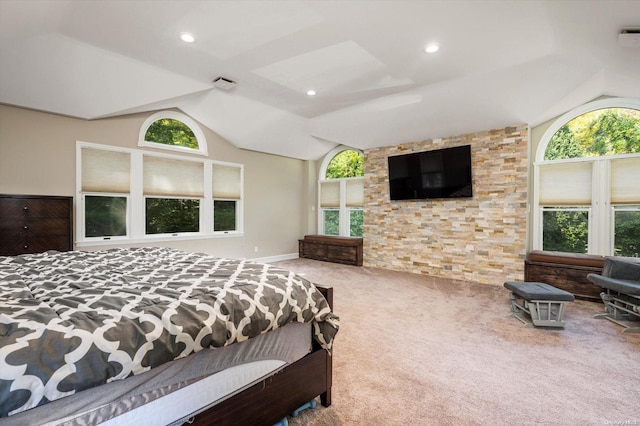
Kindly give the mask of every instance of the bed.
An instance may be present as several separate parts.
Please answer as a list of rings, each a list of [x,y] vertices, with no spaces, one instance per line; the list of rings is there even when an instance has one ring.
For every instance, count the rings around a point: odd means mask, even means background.
[[[273,424],[304,403],[320,395],[322,405],[331,405],[331,350],[340,319],[331,311],[333,292],[316,286],[296,274],[269,264],[221,258],[160,247],[120,248],[94,252],[50,252],[17,256],[0,256],[0,424],[131,424],[135,423],[156,424]]]

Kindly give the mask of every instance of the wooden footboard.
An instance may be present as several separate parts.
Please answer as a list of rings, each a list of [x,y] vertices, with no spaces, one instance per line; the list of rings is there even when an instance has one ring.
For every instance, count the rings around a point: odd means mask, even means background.
[[[329,374],[330,356],[326,350],[318,350],[285,368],[281,371],[238,394],[218,404],[197,416],[192,425],[257,425],[271,426],[292,412],[297,408],[321,394],[322,404],[326,406],[331,402],[325,400],[330,391],[330,378]]]
[[[192,425],[200,426],[209,425],[258,426],[262,425],[270,426],[282,419],[307,402],[320,395],[322,405],[327,406],[331,405],[332,367],[332,358],[328,351],[314,346],[314,351],[308,355],[271,376],[212,407],[196,416]],[[333,289],[318,287],[328,301],[333,309]]]

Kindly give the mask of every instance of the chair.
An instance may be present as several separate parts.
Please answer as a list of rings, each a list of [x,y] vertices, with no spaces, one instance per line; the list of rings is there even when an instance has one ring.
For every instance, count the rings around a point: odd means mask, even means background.
[[[635,261],[628,258],[612,257],[606,257],[604,263],[602,275],[592,273],[586,276],[593,283],[603,287],[605,291],[600,294],[605,306],[605,313],[595,315],[595,318],[604,318],[624,327],[623,332],[640,332],[640,326],[631,326],[620,321],[640,321],[640,259]]]

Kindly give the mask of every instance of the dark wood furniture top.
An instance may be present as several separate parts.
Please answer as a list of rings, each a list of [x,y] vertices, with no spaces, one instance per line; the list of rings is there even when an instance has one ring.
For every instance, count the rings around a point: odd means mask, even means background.
[[[73,198],[57,196],[15,195],[0,194],[0,255],[14,255],[43,252],[49,250],[68,251],[73,249],[72,230]]]
[[[363,262],[363,238],[355,237],[345,237],[321,235],[306,235],[303,239],[299,240],[299,257],[338,263],[362,266]]]
[[[586,278],[589,273],[601,273],[604,262],[604,256],[550,251],[535,250],[528,253],[525,262],[525,281],[545,283],[569,292],[579,299],[601,302],[600,294],[604,289],[592,283]]]

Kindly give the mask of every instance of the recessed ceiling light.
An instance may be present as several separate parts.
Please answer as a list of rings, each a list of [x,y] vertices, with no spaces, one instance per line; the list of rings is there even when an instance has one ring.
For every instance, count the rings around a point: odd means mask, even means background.
[[[438,51],[440,47],[436,44],[434,43],[430,43],[432,44],[428,44],[425,48],[425,52],[428,53],[434,53]]]
[[[181,40],[187,43],[191,43],[195,42],[195,38],[192,34],[188,33],[182,33],[180,36]]]
[[[314,90],[309,90],[306,92],[308,96],[314,96],[316,95],[316,91]]]

